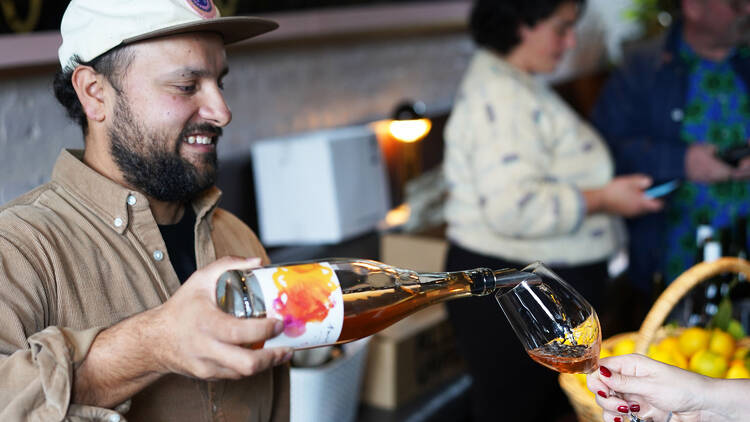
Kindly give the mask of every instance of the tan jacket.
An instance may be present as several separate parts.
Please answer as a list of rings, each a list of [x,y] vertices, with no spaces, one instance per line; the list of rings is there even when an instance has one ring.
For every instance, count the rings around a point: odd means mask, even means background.
[[[288,367],[278,367],[239,381],[206,382],[175,375],[165,376],[114,410],[81,406],[71,402],[73,371],[83,359],[98,332],[129,316],[164,303],[180,286],[147,200],[141,193],[129,190],[96,173],[80,160],[81,152],[63,151],[58,159],[50,182],[0,208],[0,421],[74,421],[123,420],[119,416],[135,421],[283,421],[289,418],[289,390]],[[268,264],[268,257],[253,232],[234,215],[215,207],[221,193],[214,187],[192,203],[196,215],[195,246],[198,269],[225,255],[260,256]]]

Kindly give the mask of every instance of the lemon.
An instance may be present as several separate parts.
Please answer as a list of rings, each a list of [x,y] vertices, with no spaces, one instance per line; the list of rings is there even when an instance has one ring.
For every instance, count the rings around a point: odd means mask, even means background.
[[[674,366],[676,366],[683,369],[688,369],[688,362],[687,358],[680,353],[679,350],[676,350],[672,352],[672,359],[675,361]]]
[[[664,363],[684,369],[687,369],[688,363],[685,357],[681,355],[678,350],[670,351],[663,348],[658,347],[654,347],[649,351],[648,356],[653,359]]]
[[[737,340],[741,339],[746,336],[745,330],[740,322],[735,319],[731,319],[727,328],[727,332],[733,336]]]
[[[741,347],[737,347],[732,357],[734,361],[735,360],[743,360],[747,357],[748,353],[750,350],[750,348],[749,348],[745,346],[739,346]]]
[[[706,349],[704,349],[697,352],[690,358],[689,365],[690,370],[710,377],[719,378],[723,378],[727,371],[728,367],[726,359],[719,355]]]
[[[672,353],[679,350],[679,340],[675,337],[670,336],[665,338],[657,344],[657,347],[665,351]]]
[[[709,350],[728,359],[732,358],[735,347],[735,341],[732,335],[716,328],[712,333],[709,342]]]
[[[635,349],[635,339],[623,339],[615,344],[611,353],[615,356],[623,355],[627,354],[634,353]]]
[[[708,348],[711,333],[707,330],[699,327],[691,327],[686,329],[679,335],[678,340],[679,349],[683,356],[688,358],[694,355],[699,350]]]
[[[750,373],[742,360],[733,360],[726,374],[725,378],[730,379],[750,378]]]

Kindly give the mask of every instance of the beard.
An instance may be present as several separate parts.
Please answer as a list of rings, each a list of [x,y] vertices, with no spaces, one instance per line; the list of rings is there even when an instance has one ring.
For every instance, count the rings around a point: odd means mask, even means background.
[[[199,159],[200,168],[181,156],[180,153],[186,134],[198,132],[210,134],[218,138],[222,133],[222,128],[208,124],[197,124],[187,125],[181,132],[176,140],[170,140],[168,134],[145,128],[139,125],[126,100],[120,95],[115,106],[113,124],[108,130],[110,141],[110,151],[126,182],[151,197],[164,202],[188,201],[216,183],[217,159],[215,150],[201,155]]]

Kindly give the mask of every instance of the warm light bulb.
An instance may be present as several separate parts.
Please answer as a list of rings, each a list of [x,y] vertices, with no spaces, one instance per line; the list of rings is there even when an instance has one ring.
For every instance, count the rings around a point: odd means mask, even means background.
[[[411,212],[410,206],[404,203],[395,208],[394,208],[387,212],[384,221],[381,222],[380,227],[381,230],[384,230],[404,225],[409,219]]]
[[[390,122],[389,129],[390,134],[396,139],[402,142],[410,143],[418,141],[424,137],[431,130],[431,120],[424,118],[420,119],[408,120],[395,120]]]

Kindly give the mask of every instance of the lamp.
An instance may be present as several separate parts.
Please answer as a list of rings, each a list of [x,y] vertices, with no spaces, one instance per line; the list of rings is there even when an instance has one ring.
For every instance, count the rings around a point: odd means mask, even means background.
[[[420,141],[429,133],[432,125],[431,120],[423,116],[427,106],[422,102],[404,101],[397,106],[393,114],[393,118],[388,125],[388,131],[391,137],[399,142],[398,149],[400,151],[398,168],[400,193],[403,194],[406,183],[410,180],[420,175],[422,171],[422,149]]]
[[[393,119],[389,124],[389,132],[393,138],[401,142],[408,143],[418,142],[428,134],[431,128],[431,121],[423,116],[426,108],[423,102],[404,102],[397,107],[394,113]]]
[[[372,122],[371,126],[378,138],[383,155],[386,161],[391,187],[391,197],[394,204],[402,204],[399,208],[390,212],[385,225],[391,227],[399,225],[408,219],[409,213],[408,206],[400,203],[404,200],[406,182],[421,174],[422,166],[422,149],[420,141],[426,137],[432,126],[430,119],[423,117],[427,106],[422,102],[402,101],[395,108],[390,118]]]

